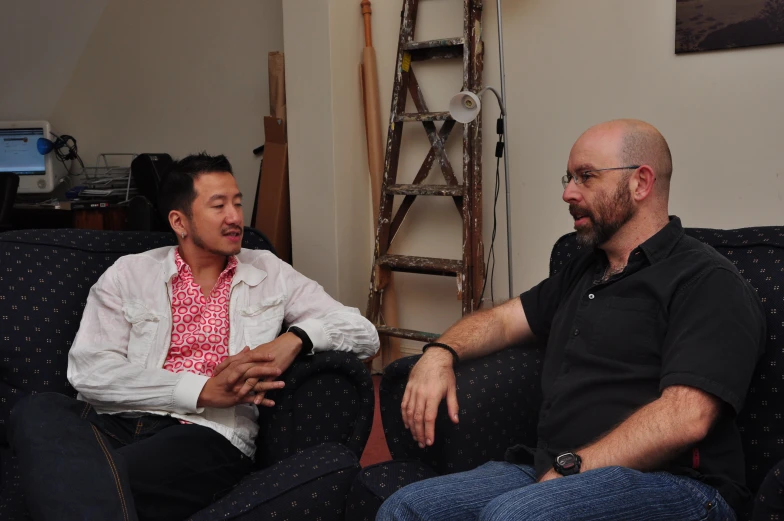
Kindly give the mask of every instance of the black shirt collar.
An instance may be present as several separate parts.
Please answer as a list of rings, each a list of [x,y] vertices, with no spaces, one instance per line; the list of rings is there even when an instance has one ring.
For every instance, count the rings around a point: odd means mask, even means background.
[[[675,246],[680,240],[685,233],[680,220],[677,216],[670,216],[670,220],[668,224],[653,236],[638,247],[646,256],[652,265],[668,257]]]
[[[685,232],[678,216],[671,216],[668,224],[647,240],[632,251],[629,256],[628,263],[637,263],[641,251],[651,265],[668,257]],[[598,269],[602,270],[606,268],[608,262],[606,253],[597,247],[594,252],[599,261]]]

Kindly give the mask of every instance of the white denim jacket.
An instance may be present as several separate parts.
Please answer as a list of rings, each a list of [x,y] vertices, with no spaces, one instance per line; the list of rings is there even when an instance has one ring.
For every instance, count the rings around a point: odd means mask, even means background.
[[[197,400],[208,377],[186,372],[176,374],[162,369],[171,343],[171,279],[177,272],[174,259],[175,247],[166,247],[120,258],[103,274],[90,291],[79,329],[69,353],[68,380],[79,393],[78,398],[92,404],[100,414],[163,414],[212,428],[224,436],[248,457],[254,456],[258,412],[255,405],[245,404],[223,409],[197,407]],[[229,312],[229,354],[235,355],[245,346],[253,347],[274,340],[284,324],[298,326],[310,336],[314,352],[333,350],[352,352],[362,359],[372,356],[379,347],[378,335],[373,325],[354,308],[345,307],[330,297],[320,285],[297,272],[270,252],[244,249],[237,255],[238,264],[231,285]]]

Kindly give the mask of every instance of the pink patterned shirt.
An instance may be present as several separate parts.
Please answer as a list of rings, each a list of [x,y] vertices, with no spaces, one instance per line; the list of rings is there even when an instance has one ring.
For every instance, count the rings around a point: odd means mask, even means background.
[[[187,372],[212,377],[214,369],[228,356],[229,324],[229,300],[232,281],[237,264],[237,258],[231,255],[225,268],[220,275],[208,298],[204,296],[192,273],[191,269],[181,257],[178,248],[175,252],[175,261],[178,273],[172,279],[172,326],[171,345],[163,368],[174,373]]]

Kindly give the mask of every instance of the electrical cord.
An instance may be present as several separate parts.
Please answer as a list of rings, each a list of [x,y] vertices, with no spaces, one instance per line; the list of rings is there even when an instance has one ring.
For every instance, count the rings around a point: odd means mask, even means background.
[[[71,168],[74,160],[78,161],[83,171],[86,167],[78,153],[78,148],[76,139],[72,136],[64,134],[60,136],[51,132],[50,132],[56,139],[53,150],[57,158],[66,168],[69,175],[76,175],[71,172]],[[67,160],[71,161],[71,165],[67,166],[64,164]]]
[[[482,292],[480,298],[480,306],[483,301],[488,279],[488,272],[490,280],[490,290],[491,302],[494,302],[494,290],[493,286],[495,263],[494,243],[497,231],[497,206],[500,190],[500,161],[503,156],[505,145],[503,127],[503,116],[498,118],[496,128],[497,128],[498,140],[495,153],[496,160],[495,184],[493,210],[493,227],[490,247],[485,268]],[[492,269],[491,266],[491,258],[492,260]]]

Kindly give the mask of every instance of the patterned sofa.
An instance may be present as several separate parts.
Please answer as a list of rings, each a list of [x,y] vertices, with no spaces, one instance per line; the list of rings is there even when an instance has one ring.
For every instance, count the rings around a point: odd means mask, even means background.
[[[461,364],[456,372],[460,407],[460,423],[456,426],[449,421],[442,405],[436,424],[436,443],[431,447],[420,450],[402,424],[400,405],[408,374],[418,357],[400,359],[386,368],[380,389],[381,412],[387,441],[393,460],[363,469],[353,484],[347,507],[347,519],[372,521],[380,504],[395,491],[407,484],[427,477],[471,469],[487,461],[502,459],[506,448],[518,443],[535,444],[537,419],[541,396],[539,383],[543,346],[511,347],[494,355]],[[760,521],[784,520],[784,418],[784,375],[784,227],[761,227],[732,230],[687,229],[687,233],[712,246],[732,261],[757,290],[767,312],[768,341],[765,355],[759,363],[743,410],[738,419],[745,451],[747,483],[757,496],[739,518]],[[573,233],[559,239],[552,250],[549,273],[556,274],[580,249]]]
[[[193,521],[274,519],[281,521],[317,518],[325,521],[343,519],[346,496],[352,481],[359,469],[358,462],[371,430],[374,405],[373,385],[366,369],[354,356],[343,353],[324,353],[294,364],[284,375],[286,387],[272,396],[276,403],[274,408],[261,410],[257,457],[259,470],[247,477],[226,496],[192,517]],[[6,429],[10,410],[18,400],[29,393],[45,392],[76,393],[66,380],[67,353],[78,327],[89,289],[102,273],[120,256],[175,243],[173,234],[149,232],[111,232],[65,229],[14,231],[0,234],[0,520],[11,521],[29,519],[20,489],[16,460],[6,441]],[[258,231],[247,228],[242,245],[247,248],[273,249]]]

